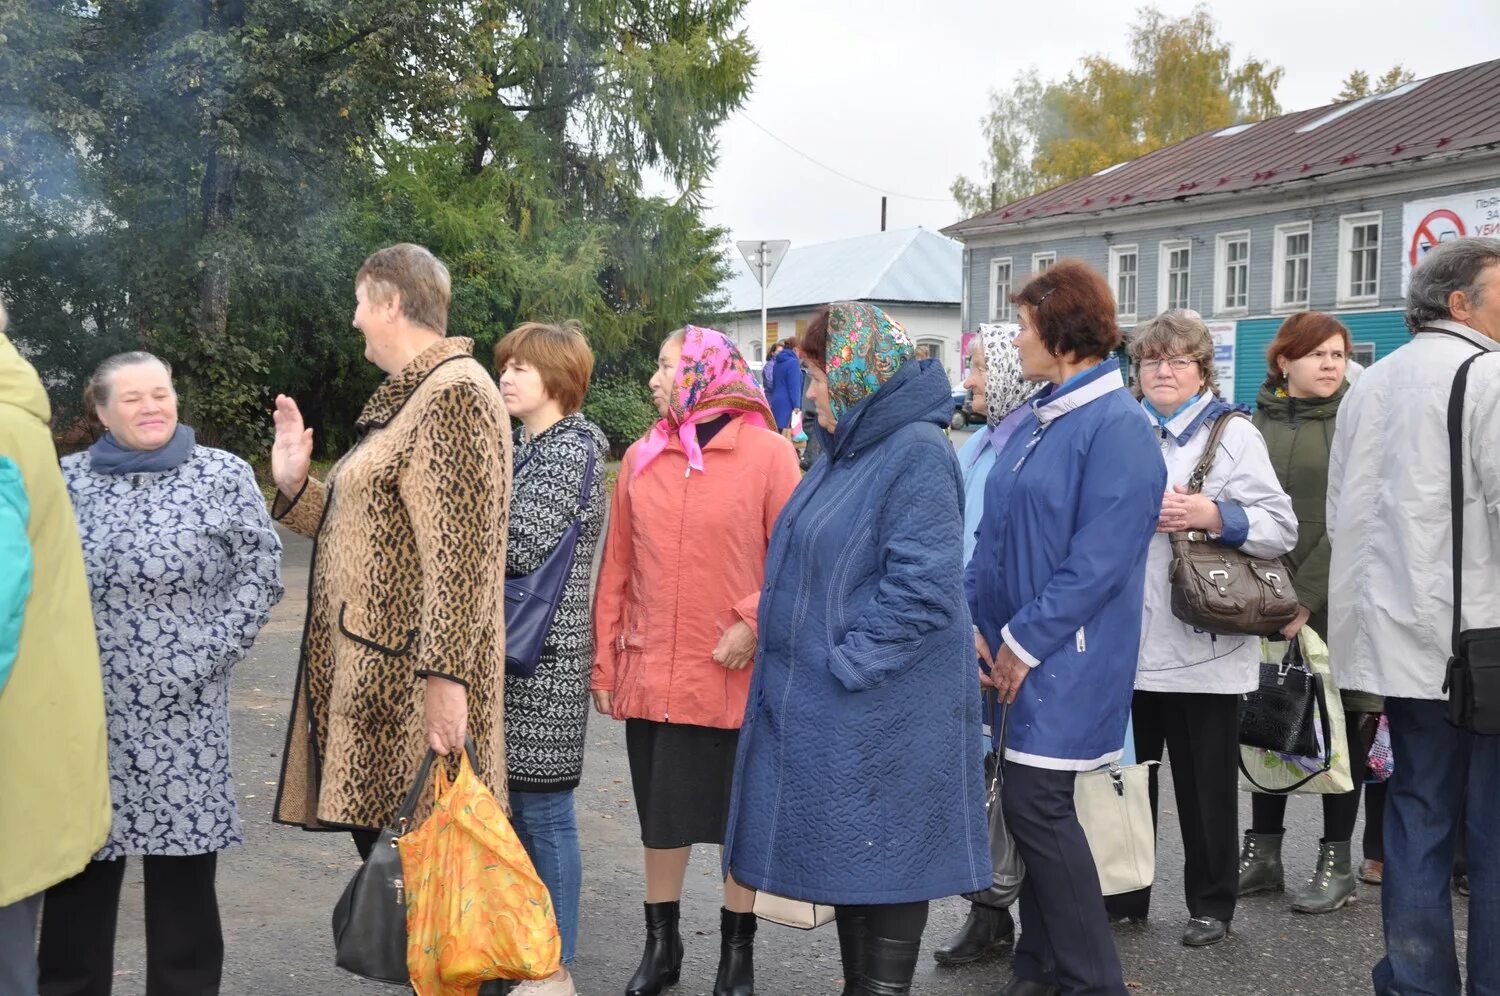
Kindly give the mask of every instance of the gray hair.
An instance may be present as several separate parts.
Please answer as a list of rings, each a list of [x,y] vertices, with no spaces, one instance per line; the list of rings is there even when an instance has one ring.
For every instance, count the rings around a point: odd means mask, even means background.
[[[1188,356],[1196,361],[1204,378],[1206,390],[1218,396],[1219,392],[1214,361],[1215,349],[1212,334],[1197,312],[1186,309],[1175,309],[1160,314],[1138,325],[1131,333],[1128,347],[1128,355],[1138,368],[1143,360]],[[1143,396],[1138,375],[1131,388],[1137,397]]]
[[[1473,307],[1480,303],[1479,277],[1490,266],[1500,262],[1500,238],[1467,237],[1443,243],[1432,249],[1411,274],[1404,321],[1413,334],[1433,321],[1452,318],[1448,302],[1453,291],[1463,292]]]
[[[106,405],[112,388],[112,379],[117,372],[127,367],[144,364],[157,364],[171,377],[172,371],[168,363],[151,353],[143,351],[132,351],[113,355],[102,362],[95,370],[89,379],[84,392],[84,403],[87,410],[91,411],[96,407]]]

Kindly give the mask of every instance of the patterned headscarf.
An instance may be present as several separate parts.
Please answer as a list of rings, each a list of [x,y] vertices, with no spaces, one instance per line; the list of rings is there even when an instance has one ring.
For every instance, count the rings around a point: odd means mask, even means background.
[[[915,348],[904,328],[877,307],[860,302],[839,302],[829,306],[826,371],[832,416],[837,420],[848,410],[873,393],[896,373],[900,366],[915,356]]]
[[[1036,392],[1036,386],[1024,380],[1018,351],[1014,339],[1020,327],[1013,324],[981,324],[980,333],[987,367],[986,386],[987,425],[993,427]]]
[[[667,415],[656,423],[643,440],[635,470],[637,475],[666,448],[675,433],[688,457],[690,470],[704,471],[703,456],[697,437],[696,424],[725,415],[742,416],[748,424],[768,428],[775,424],[763,391],[755,381],[746,362],[734,343],[718,331],[689,325],[685,329],[683,347],[668,405]]]

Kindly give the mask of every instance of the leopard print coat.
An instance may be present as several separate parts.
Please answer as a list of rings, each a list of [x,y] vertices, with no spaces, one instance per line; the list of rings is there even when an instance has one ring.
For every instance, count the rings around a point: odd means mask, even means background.
[[[506,800],[503,716],[504,674],[503,592],[511,452],[508,422],[497,387],[472,354],[472,340],[449,338],[433,345],[376,389],[356,424],[360,439],[322,482],[311,480],[292,501],[278,495],[272,514],[287,527],[315,539],[305,631],[274,819],[310,829],[374,829],[392,825],[424,752],[424,678],[435,674],[467,685],[468,729],[478,748],[479,775],[502,802]]]

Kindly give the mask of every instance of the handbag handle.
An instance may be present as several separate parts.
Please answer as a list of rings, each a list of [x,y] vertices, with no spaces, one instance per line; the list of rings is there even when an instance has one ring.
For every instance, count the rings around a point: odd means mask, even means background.
[[[1207,442],[1204,452],[1188,481],[1187,488],[1189,494],[1199,494],[1205,481],[1213,466],[1220,442],[1230,419],[1237,417],[1244,417],[1243,413],[1231,410],[1224,413],[1216,419]]]
[[[581,517],[588,507],[591,488],[596,470],[597,445],[593,437],[580,429],[573,429],[568,432],[586,441],[588,454],[580,491],[576,516]],[[512,468],[512,478],[535,457],[535,450]]]
[[[433,764],[438,755],[435,750],[428,748],[410,789],[398,813],[397,821],[400,834],[404,834],[407,825],[413,816],[429,778]],[[464,748],[474,772],[478,772],[477,748],[472,738],[466,734]]]

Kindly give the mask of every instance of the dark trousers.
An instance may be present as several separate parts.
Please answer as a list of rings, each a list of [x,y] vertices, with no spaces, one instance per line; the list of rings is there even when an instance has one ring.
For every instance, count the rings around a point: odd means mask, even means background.
[[[1169,758],[1185,856],[1185,897],[1190,916],[1230,921],[1234,914],[1238,884],[1239,833],[1238,826],[1238,726],[1239,696],[1221,694],[1135,692],[1132,713],[1137,761],[1161,760],[1164,748]],[[1150,910],[1151,888],[1110,898],[1109,909],[1113,914],[1145,918]],[[1159,812],[1159,784],[1155,768],[1150,781],[1150,797],[1154,822]]]
[[[1362,852],[1365,859],[1384,862],[1384,814],[1387,790],[1387,782],[1375,782],[1367,785],[1364,790],[1365,806],[1365,824],[1362,843]]]
[[[1377,996],[1437,996],[1461,992],[1452,907],[1451,882],[1456,862],[1459,826],[1467,824],[1467,870],[1471,886],[1467,938],[1467,992],[1480,996],[1500,995],[1500,960],[1494,955],[1500,944],[1500,792],[1500,736],[1471,735],[1446,723],[1446,701],[1386,698],[1395,768],[1389,783],[1385,825],[1385,863],[1381,902],[1386,954],[1373,973]]]
[[[1322,794],[1324,830],[1323,839],[1330,842],[1350,841],[1358,818],[1360,798],[1367,767],[1374,722],[1378,721],[1378,714],[1351,712],[1345,714],[1348,754],[1354,787],[1347,793]],[[1288,796],[1284,794],[1257,793],[1252,796],[1252,833],[1277,835],[1284,832],[1284,819]]]
[[[1126,993],[1121,967],[1102,897],[1096,865],[1076,812],[1074,794],[1076,772],[1046,769],[1006,762],[1001,798],[1005,819],[1026,868],[1020,895],[1021,933],[1015,949],[1014,975],[1031,981],[1056,985],[1068,996],[1121,996]]]
[[[217,996],[225,953],[215,889],[216,853],[186,856],[143,856],[147,962],[145,996]],[[114,949],[119,901],[126,861],[122,859],[90,862],[82,873],[47,890],[44,901],[39,952],[40,996],[109,996],[114,972]]]

